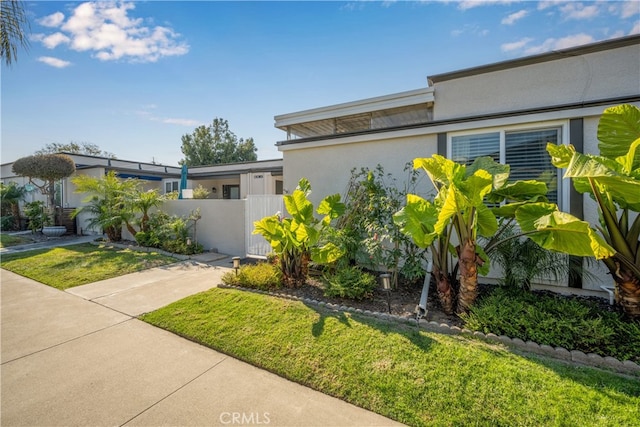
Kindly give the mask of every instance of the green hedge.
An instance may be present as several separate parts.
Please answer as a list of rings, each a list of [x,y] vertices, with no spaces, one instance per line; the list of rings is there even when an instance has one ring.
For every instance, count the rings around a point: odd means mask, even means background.
[[[621,314],[603,310],[594,303],[587,301],[558,296],[536,293],[510,291],[496,288],[491,294],[485,297],[467,314],[462,316],[465,323],[465,327],[469,329],[533,341],[537,343],[563,347],[569,350],[574,350],[614,357],[621,360],[631,360],[640,363],[640,323],[624,320]]]

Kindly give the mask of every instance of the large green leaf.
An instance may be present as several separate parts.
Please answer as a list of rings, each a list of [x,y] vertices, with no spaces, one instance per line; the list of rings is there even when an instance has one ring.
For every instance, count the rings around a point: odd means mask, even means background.
[[[311,221],[313,218],[313,204],[307,199],[307,195],[303,190],[296,189],[291,195],[287,195],[283,197],[286,210],[293,218],[302,223]]]
[[[571,161],[575,152],[575,148],[571,145],[559,145],[552,143],[547,143],[546,149],[550,156],[551,156],[552,164],[558,168],[566,168]]]
[[[484,198],[492,191],[493,181],[492,175],[487,170],[480,169],[459,184],[459,187],[463,189],[464,194],[467,200],[469,200],[472,205],[476,207],[483,204]]]
[[[600,119],[597,132],[600,154],[605,157],[610,159],[615,160],[624,156],[633,156],[629,158],[631,167],[627,170],[632,170],[640,168],[640,151],[637,150],[637,145],[632,149],[632,145],[640,136],[640,109],[634,105],[624,104],[606,109]]]
[[[472,164],[467,167],[466,174],[468,176],[474,175],[479,170],[484,170],[492,177],[494,190],[503,187],[507,182],[510,172],[510,167],[509,165],[497,163],[492,157],[486,156],[476,158]]]
[[[495,234],[498,228],[498,223],[497,219],[495,215],[489,208],[484,205],[477,206],[477,226],[478,234],[486,237],[490,237]]]
[[[501,202],[502,200],[513,201],[545,201],[548,190],[547,186],[544,182],[533,180],[529,180],[525,181],[518,181],[504,185],[504,186],[493,191],[487,198],[488,201],[495,202]]]
[[[430,158],[417,158],[413,160],[414,169],[424,169],[434,184],[439,183],[448,186],[453,182],[463,177],[465,173],[465,166],[454,162],[451,160],[439,155],[435,154]]]
[[[325,216],[324,221],[326,225],[329,225],[329,222],[343,214],[346,208],[345,204],[340,201],[341,197],[339,194],[336,194],[325,197],[318,206],[317,213]]]
[[[434,231],[434,227],[438,216],[438,211],[434,205],[421,197],[413,194],[407,194],[407,205],[393,216],[394,223],[400,227],[402,232],[411,237],[418,246],[424,248],[429,247],[438,236]]]
[[[559,211],[556,205],[548,203],[531,203],[523,206],[516,211],[515,216],[518,223],[523,232],[536,243],[544,248],[578,256],[592,256],[598,259],[609,258],[615,254],[615,250],[591,228],[588,222],[580,220],[572,215]]]
[[[439,193],[443,195],[442,204],[438,212],[438,218],[434,228],[437,234],[443,234],[450,222],[453,216],[459,213],[463,213],[465,206],[469,207],[467,202],[466,204],[463,196],[455,186],[448,187],[444,187]]]
[[[598,186],[598,191],[605,193],[610,197],[622,208],[629,208],[636,212],[640,210],[640,179],[621,173],[621,166],[613,161],[604,157],[575,153],[571,161],[567,167],[565,177],[572,178],[574,182],[574,186],[578,192],[585,193],[594,193],[590,185],[588,179],[593,180]]]
[[[312,261],[319,264],[327,264],[332,263],[336,261],[344,255],[344,251],[337,246],[333,243],[330,242],[320,247],[312,247],[310,252]]]

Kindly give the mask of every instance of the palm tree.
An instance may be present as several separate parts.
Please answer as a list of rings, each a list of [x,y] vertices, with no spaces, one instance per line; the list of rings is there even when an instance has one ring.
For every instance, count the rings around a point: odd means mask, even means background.
[[[2,0],[0,3],[0,53],[6,64],[11,65],[17,58],[17,50],[19,44],[25,49],[28,49],[28,39],[25,33],[25,27],[29,28],[29,23],[25,14],[22,1],[16,0]]]
[[[101,227],[111,241],[118,241],[122,239],[122,226],[128,224],[134,216],[130,201],[134,196],[138,183],[133,180],[120,180],[112,170],[102,178],[85,175],[78,175],[71,179],[76,187],[76,192],[83,193],[88,193],[88,197],[82,202],[89,204],[76,209],[72,215],[76,216],[82,212],[90,213],[89,227],[94,228]]]
[[[19,202],[23,199],[26,194],[26,190],[24,186],[19,186],[14,182],[12,182],[7,185],[0,183],[0,193],[3,211],[6,208],[10,209],[14,224],[14,228],[21,229],[22,227],[20,212]]]

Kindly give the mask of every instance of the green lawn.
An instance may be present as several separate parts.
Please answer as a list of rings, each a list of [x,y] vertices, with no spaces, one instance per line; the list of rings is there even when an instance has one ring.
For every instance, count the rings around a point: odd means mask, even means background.
[[[145,321],[313,388],[410,425],[506,425],[629,426],[640,425],[640,381],[595,369],[575,367],[537,357],[525,357],[510,352],[507,348],[460,336],[450,336],[420,331],[416,327],[383,322],[347,313],[336,313],[292,301],[235,290],[218,288],[186,298],[140,318]]]
[[[62,247],[42,249],[3,255],[0,266],[5,269],[61,290],[150,268],[177,262],[177,259],[155,253],[137,252],[126,249],[115,249],[96,246],[88,243]]]
[[[11,235],[0,233],[0,248],[8,247],[23,244],[31,243],[34,242],[30,239],[22,236],[16,235]]]

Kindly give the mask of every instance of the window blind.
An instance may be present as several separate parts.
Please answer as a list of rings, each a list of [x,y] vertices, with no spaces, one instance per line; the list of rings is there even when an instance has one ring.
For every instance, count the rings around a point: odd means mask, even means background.
[[[505,132],[505,163],[511,166],[510,180],[539,180],[546,183],[549,189],[548,197],[550,202],[557,203],[558,199],[558,181],[557,169],[551,164],[551,158],[545,149],[548,142],[559,144],[559,129],[547,129],[545,130],[510,132]]]
[[[451,159],[456,162],[467,165],[470,165],[477,157],[488,156],[492,157],[496,162],[500,162],[500,132],[493,132],[492,133],[456,136],[452,138],[452,154]]]

